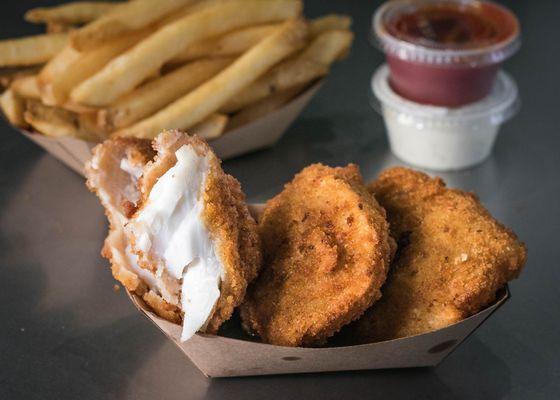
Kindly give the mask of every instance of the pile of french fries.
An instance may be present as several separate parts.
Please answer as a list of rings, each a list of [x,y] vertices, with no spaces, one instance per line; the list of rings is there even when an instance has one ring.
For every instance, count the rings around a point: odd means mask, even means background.
[[[28,22],[46,24],[46,34],[23,38],[0,41],[0,83],[4,90],[0,98],[0,107],[11,124],[52,137],[68,136],[96,142],[111,136],[153,138],[164,128],[178,128],[210,140],[253,121],[285,105],[327,74],[332,64],[348,54],[353,38],[350,28],[351,19],[343,15],[331,15],[308,21],[302,16],[303,0],[132,0],[125,2],[76,2],[48,8],[36,8],[27,12],[25,18]]]

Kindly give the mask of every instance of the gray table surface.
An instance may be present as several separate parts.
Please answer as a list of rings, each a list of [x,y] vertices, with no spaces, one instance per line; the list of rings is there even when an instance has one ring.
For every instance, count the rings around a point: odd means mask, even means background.
[[[410,398],[551,399],[560,396],[559,249],[560,185],[559,78],[560,1],[509,2],[522,21],[524,36],[523,49],[505,66],[518,81],[524,105],[519,114],[503,127],[491,159],[469,171],[441,174],[450,185],[476,191],[493,214],[517,232],[529,247],[529,260],[522,276],[511,284],[512,299],[436,369],[393,370],[208,380],[162,334],[135,310],[123,292],[115,293],[106,261],[98,255],[107,228],[103,212],[96,198],[85,189],[82,179],[2,122],[0,148],[0,399],[66,399],[241,398]],[[352,14],[357,38],[350,58],[336,66],[324,87],[276,147],[223,163],[226,170],[240,180],[251,202],[262,201],[273,195],[299,170],[314,161],[337,165],[357,162],[366,178],[373,178],[381,169],[402,163],[389,152],[382,121],[368,106],[368,82],[375,69],[384,58],[366,42],[370,18],[377,1],[307,1],[306,8],[309,17],[337,11]],[[32,6],[52,2],[12,1],[0,4],[1,37],[35,33],[37,29],[20,21],[23,11]]]

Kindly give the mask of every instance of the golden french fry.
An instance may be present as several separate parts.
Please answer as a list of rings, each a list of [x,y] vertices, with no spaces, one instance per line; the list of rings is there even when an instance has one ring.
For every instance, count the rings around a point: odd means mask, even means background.
[[[26,12],[24,16],[25,20],[32,23],[58,23],[66,25],[81,24],[90,22],[115,9],[121,3],[109,2],[75,2],[56,6],[35,8]]]
[[[81,83],[96,73],[115,57],[128,49],[151,33],[151,30],[144,30],[112,40],[108,41],[102,45],[92,50],[83,52],[78,52],[70,46],[66,48],[48,63],[40,75],[39,80],[43,102],[48,105],[60,105],[65,103],[68,99],[72,90]]]
[[[156,23],[151,26],[158,29],[174,22],[186,16],[202,10],[216,6],[230,1],[232,0],[194,0],[194,3],[181,7],[177,10],[170,13],[156,22]],[[132,1],[134,0],[127,0]]]
[[[161,27],[165,26],[178,20],[188,15],[210,8],[230,2],[232,0],[195,0],[194,3],[181,8],[175,12],[171,13],[159,21],[157,22],[156,26]]]
[[[122,4],[111,11],[80,29],[72,33],[71,40],[72,46],[78,50],[82,51],[94,48],[106,41],[137,30],[145,28],[182,7],[194,2],[194,0],[159,0],[156,2],[153,0],[137,0]]]
[[[87,136],[89,141],[97,142],[105,140],[109,137],[110,132],[105,129],[97,124],[97,114],[94,112],[79,112],[78,115],[80,130],[83,136]]]
[[[98,134],[92,128],[90,131],[91,126],[87,126],[88,117],[60,108],[47,106],[38,101],[31,100],[26,102],[26,110],[24,113],[24,118],[26,122],[39,132],[47,136],[54,137],[60,137],[69,136],[88,141],[96,142],[101,139]]]
[[[49,60],[63,48],[67,42],[68,38],[67,34],[61,33],[57,34],[47,34],[31,36],[16,39],[0,40],[0,67],[11,66],[24,66],[40,64]]]
[[[307,24],[301,19],[287,21],[274,33],[246,52],[231,65],[217,75],[188,94],[168,106],[154,115],[128,128],[115,132],[119,136],[134,136],[144,138],[153,138],[160,131],[165,128],[188,129],[219,109],[229,99],[234,96],[264,73],[272,66],[304,46],[307,38]]]
[[[46,32],[49,34],[63,33],[67,33],[75,29],[76,28],[74,25],[70,25],[63,23],[54,22],[50,22],[46,24]]]
[[[77,119],[70,112],[46,106],[38,101],[27,101],[24,116],[25,121],[40,133],[51,137],[78,136],[78,124]]]
[[[25,121],[23,116],[25,109],[25,101],[15,94],[13,90],[7,89],[0,96],[0,106],[5,116],[12,125],[19,127],[25,127],[28,125]]]
[[[7,89],[11,84],[15,80],[26,76],[35,75],[39,72],[40,68],[39,66],[33,66],[29,67],[23,67],[19,68],[15,67],[9,68],[3,68],[0,72],[0,89]]]
[[[97,114],[99,110],[98,108],[90,107],[79,104],[78,104],[71,102],[67,102],[57,107],[76,113],[80,115],[90,114],[91,115],[93,120],[95,120],[95,124],[97,124]]]
[[[346,15],[332,14],[324,16],[314,19],[310,21],[310,35],[314,37],[326,31],[331,30],[348,30],[352,23],[352,18]]]
[[[204,120],[197,124],[192,127],[189,131],[190,134],[196,135],[207,140],[211,140],[221,136],[225,129],[228,123],[229,118],[227,115],[215,113],[216,114],[212,114]]]
[[[13,81],[11,88],[15,94],[20,97],[32,99],[40,99],[40,92],[36,74],[30,76],[22,77]]]
[[[195,13],[208,8],[222,5],[227,3],[232,0],[201,0],[203,1],[199,1],[192,5],[188,7],[187,12],[188,13]]]
[[[177,99],[181,97],[219,72],[232,62],[234,58],[218,58],[195,61],[141,86],[136,90],[126,95],[108,108],[100,111],[98,119],[100,125],[112,130],[126,127],[137,121],[150,115]]]
[[[353,33],[347,30],[331,30],[320,33],[302,53],[300,57],[311,61],[326,65],[330,65],[331,64],[342,55],[346,53],[350,47],[354,37]]]
[[[41,86],[51,81],[64,72],[68,64],[74,60],[78,59],[80,57],[80,53],[74,49],[69,45],[67,45],[46,64],[44,66],[41,70],[38,76],[39,85]]]
[[[24,111],[24,119],[26,123],[30,125],[33,129],[42,134],[46,136],[55,138],[68,136],[75,137],[79,137],[77,128],[70,124],[66,123],[62,124],[56,121],[45,119],[41,119],[34,115],[29,111]]]
[[[238,55],[252,47],[265,37],[273,33],[281,24],[266,24],[243,28],[229,32],[217,38],[211,38],[194,44],[188,47],[169,62],[172,63],[179,63],[205,57],[229,56]]]
[[[226,130],[229,131],[245,125],[260,118],[265,115],[278,109],[290,101],[299,93],[304,89],[305,85],[300,85],[284,91],[276,93],[260,101],[255,104],[243,109],[232,117],[231,117]]]
[[[274,68],[258,80],[229,100],[224,106],[220,108],[220,112],[227,113],[235,112],[271,95],[275,92],[285,90],[298,85],[304,85],[327,74],[330,64],[350,47],[353,37],[351,32],[344,30],[334,30],[322,33],[313,40],[298,56],[279,65]]]
[[[148,76],[174,57],[184,48],[190,44],[238,28],[254,24],[274,22],[299,15],[302,5],[300,0],[231,0],[217,6],[208,8],[189,15],[160,29],[128,51],[113,60],[99,72],[74,89],[70,97],[76,102],[97,106],[107,106],[124,94],[129,92],[141,83]]]
[[[296,86],[308,84],[314,80],[324,76],[328,73],[328,66],[311,61],[298,57],[286,61],[277,66],[253,83],[230,99],[229,101],[220,108],[220,112],[227,113],[234,113],[275,93],[284,91]]]

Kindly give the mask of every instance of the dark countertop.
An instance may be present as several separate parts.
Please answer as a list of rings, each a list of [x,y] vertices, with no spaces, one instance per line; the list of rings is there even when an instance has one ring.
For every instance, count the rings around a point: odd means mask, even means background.
[[[558,73],[560,26],[560,2],[553,0],[509,2],[522,21],[524,43],[521,51],[505,66],[518,82],[523,103],[520,113],[503,127],[492,157],[480,166],[467,171],[441,174],[450,185],[476,191],[492,213],[518,233],[529,249],[529,260],[523,275],[511,284],[512,299],[437,368],[356,372],[208,380],[161,333],[136,311],[123,292],[115,293],[106,261],[98,255],[107,228],[101,207],[78,176],[2,122],[0,146],[0,279],[2,286],[0,293],[0,399],[66,399],[241,398],[377,398],[552,399],[560,395],[560,291],[559,246],[555,229],[560,228],[560,144],[558,96],[560,92]],[[350,58],[335,67],[324,87],[276,147],[223,163],[226,170],[240,180],[251,202],[262,201],[278,192],[293,174],[308,164],[319,161],[333,165],[357,162],[366,178],[372,178],[383,168],[402,163],[389,152],[382,121],[368,106],[369,78],[383,57],[366,43],[370,18],[377,2],[314,0],[306,2],[307,15],[315,16],[331,12],[352,13],[357,38]],[[37,32],[35,28],[20,21],[24,10],[48,1],[7,2],[0,4],[1,37],[9,37]]]

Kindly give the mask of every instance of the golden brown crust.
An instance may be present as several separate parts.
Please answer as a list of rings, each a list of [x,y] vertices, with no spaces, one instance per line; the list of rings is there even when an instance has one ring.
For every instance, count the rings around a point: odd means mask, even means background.
[[[125,188],[137,185],[132,176],[120,168],[121,160],[128,159],[131,163],[142,166],[152,159],[155,154],[151,147],[150,141],[142,139],[130,138],[113,138],[96,145],[92,151],[92,157],[85,165],[86,184],[89,189],[98,196],[106,210],[110,222],[114,223],[114,213],[118,213],[126,216],[128,204],[131,200],[127,197]]]
[[[343,168],[332,168],[317,164],[306,168],[295,177],[280,194],[268,201],[259,225],[265,259],[263,271],[249,290],[241,309],[244,326],[260,335],[264,342],[288,346],[309,346],[321,344],[344,325],[357,318],[380,296],[380,288],[386,278],[391,250],[385,213],[364,186],[358,169],[354,164]]]
[[[208,229],[219,244],[218,249],[220,257],[226,269],[226,279],[222,283],[220,289],[221,294],[212,317],[206,327],[206,333],[216,333],[220,325],[232,315],[234,308],[238,306],[244,298],[247,286],[256,276],[261,264],[260,238],[258,235],[256,222],[249,213],[239,182],[231,176],[224,173],[221,169],[218,160],[214,159],[212,163],[212,173],[208,176],[206,190],[204,196],[205,208],[202,216]]]
[[[159,316],[167,320],[178,324],[182,322],[182,317],[180,309],[176,306],[171,304],[166,301],[159,295],[152,290],[149,290],[141,296],[145,303]]]
[[[481,204],[475,195],[458,190],[448,189],[440,178],[433,179],[422,173],[404,168],[393,168],[382,173],[370,188],[382,206],[386,209],[392,236],[397,240],[399,247],[383,292],[383,298],[366,312],[362,318],[345,330],[345,336],[353,336],[354,340],[361,343],[399,338],[432,331],[454,323],[479,311],[495,299],[496,292],[508,281],[518,276],[526,260],[526,249],[513,232],[495,220]]]

